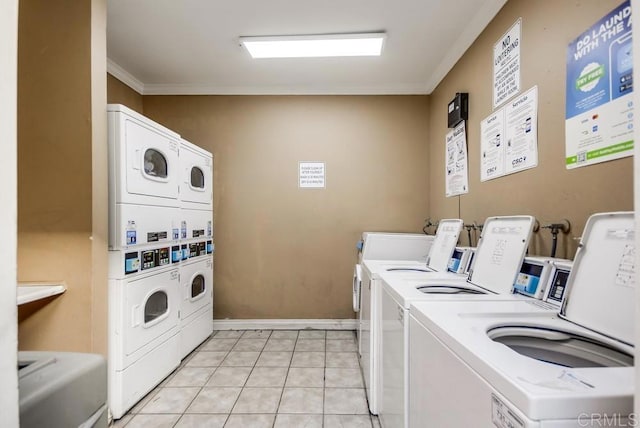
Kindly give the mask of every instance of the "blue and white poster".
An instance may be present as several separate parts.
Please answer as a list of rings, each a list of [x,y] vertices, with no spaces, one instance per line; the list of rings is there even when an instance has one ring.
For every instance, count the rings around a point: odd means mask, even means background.
[[[627,0],[580,35],[568,46],[567,55],[565,135],[566,145],[566,168],[571,169],[633,155],[633,98],[632,20],[630,0]]]

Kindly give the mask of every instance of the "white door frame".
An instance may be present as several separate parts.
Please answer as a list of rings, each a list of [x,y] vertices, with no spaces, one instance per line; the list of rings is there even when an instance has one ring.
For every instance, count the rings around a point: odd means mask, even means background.
[[[16,303],[17,255],[17,46],[18,24],[18,0],[1,0],[0,7],[0,43],[0,106],[0,144],[2,151],[0,158],[0,181],[2,188],[0,192],[0,235],[4,243],[0,248],[0,380],[0,413],[3,427],[19,427],[18,385],[17,374],[17,307]]]

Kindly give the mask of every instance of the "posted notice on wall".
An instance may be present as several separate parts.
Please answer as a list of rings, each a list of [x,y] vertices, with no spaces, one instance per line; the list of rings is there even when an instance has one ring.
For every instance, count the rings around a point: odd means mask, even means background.
[[[446,138],[446,197],[454,196],[468,193],[468,168],[467,145],[465,120],[447,133]]]
[[[569,44],[567,53],[566,100],[565,142],[566,146],[566,168],[571,169],[633,155],[633,72],[631,4],[626,1],[597,22]]]
[[[496,108],[513,96],[520,92],[520,73],[521,69],[520,62],[521,28],[522,19],[520,17],[507,32],[494,44],[493,53],[493,108]]]
[[[325,170],[325,162],[305,162],[301,161],[299,164],[299,188],[325,188],[326,181]]]
[[[502,108],[496,111],[481,122],[481,182],[535,167],[538,163],[537,134],[538,92],[536,85],[525,93],[515,98]]]

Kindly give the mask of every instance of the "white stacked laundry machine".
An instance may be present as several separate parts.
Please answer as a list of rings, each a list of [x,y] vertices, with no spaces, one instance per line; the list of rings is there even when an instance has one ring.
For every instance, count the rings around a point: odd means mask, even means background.
[[[212,163],[210,154],[195,148],[181,140],[178,134],[121,105],[108,105],[109,178],[109,277],[108,364],[109,406],[113,418],[118,419],[177,367],[187,348],[194,348],[211,333],[212,319],[213,234],[212,229]],[[202,162],[183,155],[190,150],[202,154]],[[184,208],[202,207],[195,215]],[[206,201],[196,205],[192,193]]]
[[[180,147],[180,207],[181,229],[180,233],[182,261],[180,271],[181,302],[180,307],[180,357],[183,358],[208,337],[213,331],[213,253],[214,249],[213,238],[213,191],[212,187],[213,159],[210,153],[182,139]]]

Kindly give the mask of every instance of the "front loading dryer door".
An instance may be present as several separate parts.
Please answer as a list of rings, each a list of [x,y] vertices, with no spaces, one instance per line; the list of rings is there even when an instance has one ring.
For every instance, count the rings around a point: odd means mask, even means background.
[[[177,333],[179,318],[178,312],[180,299],[179,292],[179,282],[178,269],[171,269],[143,277],[125,281],[123,293],[125,305],[123,313],[124,317],[123,332],[125,357],[129,357],[146,346],[151,345],[154,341],[161,342],[166,340],[167,336]]]
[[[213,205],[213,195],[212,182],[213,164],[212,155],[208,152],[201,148],[182,139],[180,147],[180,163],[181,167],[180,194],[181,206],[184,208],[212,210]]]
[[[110,198],[112,204],[118,203],[178,207],[179,181],[179,135],[123,105],[108,105],[109,138]]]
[[[183,320],[187,318],[201,308],[213,303],[213,265],[212,256],[207,258],[185,264],[180,267],[180,278],[182,286],[182,301],[180,315]]]
[[[127,163],[126,168],[126,190],[128,194],[133,195],[147,196],[174,201],[178,199],[178,175],[179,171],[178,142],[161,133],[149,127],[134,121],[126,121],[125,126]]]

